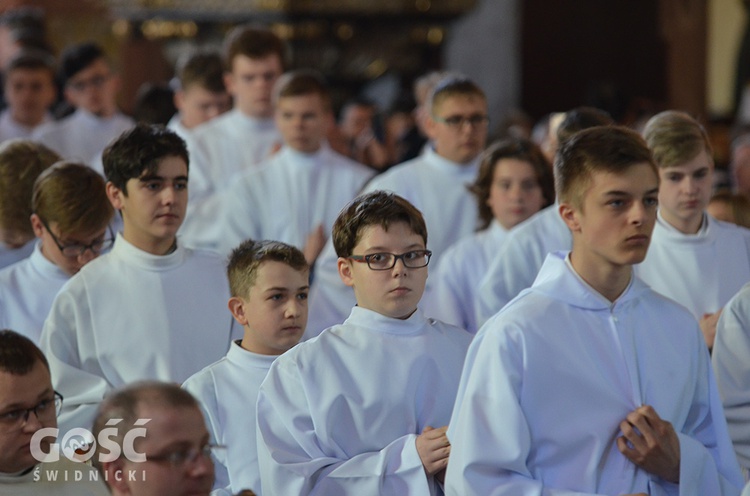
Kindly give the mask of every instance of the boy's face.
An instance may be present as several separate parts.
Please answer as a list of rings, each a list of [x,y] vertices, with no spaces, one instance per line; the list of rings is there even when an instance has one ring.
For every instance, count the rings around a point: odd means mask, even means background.
[[[39,125],[43,120],[50,105],[54,102],[56,95],[56,90],[51,73],[45,69],[32,69],[18,68],[7,74],[4,87],[5,95],[12,117],[16,122],[31,127]]]
[[[31,438],[37,430],[47,427],[53,428],[58,427],[53,405],[40,419],[34,412],[30,412],[26,421],[6,422],[0,420],[0,472],[7,473],[15,473],[29,468],[37,463],[31,453]],[[54,394],[49,371],[41,362],[37,360],[30,372],[24,375],[16,375],[0,370],[0,418],[12,411],[34,407],[44,400],[54,401]],[[46,437],[40,447],[44,453],[49,452],[49,443],[55,440]]]
[[[262,58],[252,58],[242,55],[236,55],[232,61],[231,72],[225,74],[225,84],[229,93],[234,97],[236,107],[246,115],[257,118],[265,118],[272,117],[273,113],[272,92],[275,82],[282,73],[282,66],[281,61],[277,55],[273,54]]]
[[[564,201],[560,205],[560,212],[564,220],[573,233],[573,252],[578,254],[577,259],[592,267],[618,267],[640,263],[645,258],[655,222],[658,203],[658,177],[649,163],[637,163],[621,174],[598,171],[592,173],[590,185],[583,195],[581,208]]]
[[[276,124],[286,145],[302,153],[311,153],[317,151],[325,137],[331,121],[331,116],[323,104],[321,97],[315,94],[284,97],[279,99],[275,113]]]
[[[67,81],[64,92],[66,99],[73,105],[99,117],[105,118],[114,115],[117,109],[116,104],[116,95],[119,85],[117,77],[113,75],[106,60],[102,58],[95,61],[87,67],[80,71]]]
[[[107,183],[107,193],[115,209],[121,210],[124,226],[123,235],[126,240],[143,250],[155,254],[165,254],[174,244],[176,233],[184,219],[188,197],[188,170],[185,162],[181,157],[169,156],[162,159],[153,175],[144,171],[141,177],[128,180],[126,184],[127,192],[119,190],[111,182]]]
[[[691,160],[683,164],[659,169],[659,173],[661,180],[659,194],[660,211],[664,219],[674,227],[685,233],[696,233],[702,223],[703,213],[709,202],[712,194],[712,183],[713,161],[705,150]]]
[[[77,256],[68,256],[63,253],[61,247],[65,248],[70,246],[89,247],[93,244],[103,241],[109,234],[107,226],[86,232],[77,232],[66,234],[61,233],[56,222],[48,222],[49,230],[44,225],[40,217],[36,214],[32,214],[31,221],[35,235],[41,240],[41,251],[44,256],[70,276],[74,275],[86,264],[100,255],[91,249],[87,249]]]
[[[308,271],[299,271],[282,262],[266,261],[258,267],[256,280],[252,286],[246,299],[236,297],[230,298],[229,307],[236,319],[245,329],[242,346],[252,352],[265,355],[280,355],[298,343],[304,332],[307,323],[308,311],[307,299],[309,290]]]
[[[494,218],[506,229],[510,229],[540,210],[544,202],[544,198],[534,168],[530,163],[514,158],[505,158],[498,161],[495,166],[489,197],[486,202],[491,208]]]
[[[215,93],[199,85],[192,85],[182,90],[177,91],[174,100],[176,108],[179,110],[181,122],[186,128],[191,129],[227,111],[231,108],[231,98],[228,93],[224,92]]]
[[[137,452],[145,454],[146,462],[131,462],[122,457],[120,461],[111,464],[108,469],[108,483],[119,488],[119,494],[129,494],[145,496],[166,496],[209,495],[214,481],[214,466],[210,457],[200,454],[192,461],[185,461],[182,465],[174,466],[168,461],[149,459],[149,457],[161,457],[175,452],[203,448],[209,443],[209,436],[202,414],[197,408],[187,407],[178,408],[144,404],[138,408],[139,418],[148,418],[152,419],[146,424],[146,437],[138,438],[134,447]],[[114,470],[122,464],[123,475],[118,482]],[[126,475],[133,473],[132,479]]]
[[[440,156],[457,163],[463,164],[474,160],[485,147],[488,125],[486,121],[481,124],[472,124],[466,120],[473,117],[487,117],[487,104],[485,99],[477,95],[464,96],[458,95],[447,97],[436,105],[433,110],[433,114],[427,120],[428,133],[434,142],[435,150]],[[456,125],[447,124],[457,118],[462,120],[461,124]]]
[[[358,306],[368,309],[392,318],[406,319],[415,311],[424,291],[428,272],[427,267],[417,268],[406,268],[401,260],[397,260],[394,268],[379,271],[370,269],[367,264],[344,258],[338,258],[339,275],[345,284],[353,287]],[[390,225],[387,231],[379,225],[368,226],[362,232],[359,242],[355,245],[352,255],[366,255],[378,253],[389,253],[400,255],[409,251],[426,249],[423,238],[417,234],[404,222],[397,222]]]

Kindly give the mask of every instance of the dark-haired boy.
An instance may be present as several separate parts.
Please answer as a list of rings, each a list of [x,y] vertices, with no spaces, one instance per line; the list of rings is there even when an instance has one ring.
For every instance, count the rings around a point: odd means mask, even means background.
[[[427,231],[421,212],[401,197],[381,190],[358,197],[341,212],[334,225],[333,238],[338,256],[338,272],[345,285],[353,287],[357,302],[345,323],[329,328],[314,339],[299,344],[274,361],[258,396],[258,451],[262,486],[278,494],[387,494],[410,495],[439,494],[439,484],[451,449],[445,434],[465,353],[471,338],[464,330],[427,318],[416,308],[425,288],[430,252],[426,249]]]
[[[34,131],[33,137],[58,153],[65,159],[80,161],[90,165],[101,173],[101,153],[108,144],[122,133],[134,125],[133,120],[118,111],[116,97],[119,86],[119,79],[112,71],[103,49],[94,43],[86,42],[69,47],[60,56],[59,73],[66,101],[76,109],[74,113],[58,121],[45,124]]]
[[[224,356],[231,340],[231,320],[223,308],[229,296],[222,260],[216,255],[185,248],[175,235],[183,220],[187,204],[188,158],[184,141],[171,131],[158,126],[139,125],[121,136],[104,151],[107,195],[112,204],[123,215],[123,234],[118,234],[111,252],[87,264],[58,294],[44,327],[41,340],[59,389],[68,399],[60,421],[67,426],[89,426],[98,403],[110,390],[136,380],[149,379],[181,382],[200,369]]]
[[[255,242],[247,239],[231,253],[227,270],[231,294],[228,305],[233,317],[244,329],[243,339],[233,342],[226,357],[195,374],[182,385],[202,403],[212,437],[217,443],[228,446],[223,456],[217,456],[215,488],[230,487],[233,494],[245,489],[251,489],[259,496],[261,491],[256,444],[256,421],[255,409],[259,388],[273,362],[277,357],[297,344],[306,327],[309,268],[304,256],[296,247],[274,241]],[[275,493],[272,486],[267,493]]]
[[[532,287],[515,298],[481,328],[469,350],[448,434],[453,446],[446,482],[446,494],[455,496],[490,495],[587,494],[736,495],[744,483],[733,454],[709,359],[697,322],[683,307],[656,293],[634,276],[632,266],[644,260],[656,219],[659,182],[656,166],[644,140],[634,131],[616,127],[597,127],[579,132],[561,145],[554,165],[560,216],[573,234],[572,252],[554,252],[547,257]]]
[[[16,138],[29,138],[35,129],[52,120],[48,110],[55,100],[57,93],[55,82],[55,73],[54,58],[50,55],[41,51],[26,50],[21,52],[11,59],[3,75],[4,97],[9,107],[0,113],[0,142]]]
[[[283,138],[284,146],[272,157],[255,169],[249,170],[238,176],[231,186],[222,194],[222,212],[219,229],[220,252],[227,253],[244,239],[272,239],[285,242],[305,250],[308,261],[313,263],[325,241],[325,233],[329,232],[339,212],[361,189],[374,171],[335,152],[327,144],[325,137],[333,121],[329,91],[319,74],[311,71],[295,71],[283,75],[278,81],[274,93],[276,124]],[[206,221],[216,223],[215,213],[211,212]]]
[[[59,162],[41,173],[34,184],[30,222],[38,242],[30,257],[0,270],[0,328],[12,328],[38,343],[44,323],[57,293],[65,283],[85,265],[111,246],[114,241],[112,231],[108,227],[113,215],[113,208],[106,195],[104,179],[87,165],[70,162]]]

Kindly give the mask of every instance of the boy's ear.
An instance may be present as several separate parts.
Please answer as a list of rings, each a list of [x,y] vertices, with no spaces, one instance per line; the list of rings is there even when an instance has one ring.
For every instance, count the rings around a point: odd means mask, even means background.
[[[354,281],[352,272],[351,261],[343,257],[339,257],[337,263],[337,267],[339,275],[344,284],[348,286],[353,287],[354,285]]]
[[[579,213],[577,209],[568,203],[559,203],[559,213],[565,223],[572,232],[579,232],[580,230]]]
[[[231,71],[226,71],[223,75],[224,84],[227,91],[230,95],[235,96],[235,90],[234,79],[233,75]]]
[[[36,213],[32,213],[30,217],[30,222],[34,233],[37,238],[41,238],[43,233],[43,225],[40,217]]]
[[[124,193],[116,186],[109,180],[106,184],[106,193],[108,198],[113,206],[117,210],[122,210],[123,206],[123,199]]]
[[[173,102],[175,107],[179,111],[182,109],[184,101],[184,90],[180,89],[179,89],[175,91],[173,98]]]
[[[103,462],[102,465],[103,471],[107,475],[105,475],[107,483],[120,494],[130,494],[128,485],[127,484],[127,475],[123,467],[124,463],[122,458],[120,458],[111,462]]]
[[[229,310],[235,319],[238,323],[244,326],[248,324],[248,320],[246,315],[244,307],[245,303],[241,298],[237,297],[231,297],[228,302],[228,306]]]

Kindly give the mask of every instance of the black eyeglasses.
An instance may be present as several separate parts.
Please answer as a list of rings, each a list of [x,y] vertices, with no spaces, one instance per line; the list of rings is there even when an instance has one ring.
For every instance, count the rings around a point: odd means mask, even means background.
[[[67,86],[78,92],[83,92],[89,87],[95,88],[97,89],[102,87],[112,76],[111,74],[99,74],[93,76],[89,78],[76,81],[69,82]]]
[[[401,259],[405,267],[410,268],[421,268],[428,265],[432,252],[428,250],[414,250],[398,255],[391,253],[377,253],[365,255],[352,255],[347,258],[360,263],[367,263],[368,267],[373,270],[391,270],[395,265],[397,260]]]
[[[6,412],[0,414],[0,425],[4,425],[7,430],[20,430],[28,421],[30,415],[32,411],[40,422],[50,421],[59,415],[63,404],[63,396],[54,390],[53,398],[45,398],[31,408],[22,408]]]
[[[207,444],[201,447],[192,447],[184,449],[180,449],[160,455],[147,455],[145,460],[163,463],[167,463],[173,467],[178,468],[193,464],[202,456],[209,459],[212,453],[215,455],[217,451],[226,449],[225,445]]]
[[[463,116],[457,115],[444,118],[437,116],[433,116],[433,120],[446,124],[450,129],[459,130],[463,128],[464,124],[468,123],[473,127],[480,127],[488,124],[489,118],[487,115],[479,114],[468,116]]]
[[[46,222],[46,221],[40,218],[41,222],[52,238],[56,245],[64,256],[71,258],[76,258],[84,254],[88,250],[97,255],[103,251],[111,248],[114,242],[114,236],[110,227],[108,225],[108,231],[109,237],[98,240],[96,240],[90,244],[86,245],[79,243],[75,243],[63,246],[57,237],[53,233]]]

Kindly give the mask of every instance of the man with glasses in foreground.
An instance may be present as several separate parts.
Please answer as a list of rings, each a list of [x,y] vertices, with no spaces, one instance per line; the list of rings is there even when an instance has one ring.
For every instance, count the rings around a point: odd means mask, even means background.
[[[344,323],[327,329],[316,338],[300,344],[279,356],[271,367],[258,395],[258,456],[263,494],[286,495],[298,494],[437,495],[451,449],[445,434],[456,394],[464,357],[472,336],[460,329],[425,317],[417,307],[424,290],[431,253],[426,247],[428,233],[421,213],[405,199],[391,193],[378,191],[358,197],[342,211],[333,226],[333,240],[338,256],[338,272],[344,284],[353,288],[357,303]]]
[[[53,494],[61,496],[96,496],[108,494],[105,486],[88,465],[73,461],[61,455],[54,461],[40,463],[32,452],[34,434],[41,429],[57,427],[56,416],[62,405],[62,396],[53,390],[47,361],[43,354],[28,338],[9,330],[1,330],[0,335],[0,495],[24,496],[28,495]],[[54,437],[43,437],[37,447],[44,453],[49,453]]]
[[[209,495],[214,479],[214,468],[211,458],[211,453],[223,447],[210,444],[209,435],[199,405],[192,395],[175,384],[149,381],[134,383],[114,393],[101,404],[94,422],[93,433],[95,439],[99,439],[106,429],[116,424],[116,433],[107,437],[116,444],[118,453],[114,453],[98,444],[97,453],[91,460],[109,486],[113,496],[131,495],[150,496]],[[139,428],[143,429],[138,435],[128,434]]]
[[[112,246],[113,234],[108,225],[112,219],[114,210],[106,195],[104,179],[86,165],[69,162],[59,162],[43,172],[35,181],[32,196],[33,213],[30,218],[31,226],[38,240],[33,252],[28,258],[0,270],[0,327],[13,329],[38,343],[44,323],[54,299],[61,287],[87,263]]]

